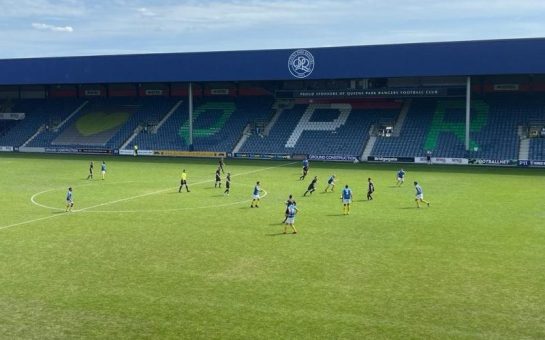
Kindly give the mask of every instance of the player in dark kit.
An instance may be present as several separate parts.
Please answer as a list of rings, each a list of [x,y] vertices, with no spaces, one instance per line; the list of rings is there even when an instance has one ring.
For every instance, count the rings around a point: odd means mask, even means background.
[[[304,194],[305,197],[307,194],[308,193],[312,194],[316,189],[317,181],[318,180],[317,176],[315,176],[312,181],[309,185],[306,192]]]
[[[371,178],[368,178],[368,186],[367,199],[369,200],[373,200],[372,194],[374,193],[375,189],[374,184]]]
[[[220,168],[222,173],[226,173],[224,171],[224,161],[223,157],[221,158],[220,158],[218,162],[219,168]]]
[[[286,207],[285,213],[285,217],[282,223],[286,223],[289,213],[289,207],[294,204],[295,201],[294,200],[292,195],[290,194],[288,199],[285,203]]]
[[[224,191],[224,195],[229,195],[230,191],[231,181],[231,174],[229,173],[227,173],[226,180],[226,186],[225,184],[226,190]]]
[[[221,188],[221,171],[220,167],[218,167],[215,173],[215,188],[217,187]]]
[[[307,176],[309,167],[309,163],[308,159],[304,159],[306,160],[303,160],[303,164],[302,175],[300,176],[300,180],[305,180],[303,179]]]
[[[93,179],[94,162],[92,161],[91,160],[89,167],[89,174],[87,178],[88,179],[86,180]]]

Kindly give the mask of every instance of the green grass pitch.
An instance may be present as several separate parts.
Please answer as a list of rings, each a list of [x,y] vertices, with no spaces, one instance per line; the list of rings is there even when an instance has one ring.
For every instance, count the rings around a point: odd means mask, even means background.
[[[325,338],[370,339],[385,338],[404,339],[545,338],[545,172],[541,169],[514,169],[404,165],[407,171],[405,185],[395,188],[396,165],[312,163],[308,178],[299,182],[300,162],[226,160],[227,170],[233,174],[232,194],[228,197],[214,187],[215,160],[1,154],[0,159],[0,338],[181,338],[284,339]],[[296,219],[297,235],[283,235],[284,200],[292,192],[301,210]],[[355,195],[350,216],[343,216],[339,189],[349,183]],[[413,180],[419,180],[432,207],[415,208]],[[266,193],[258,209],[249,209],[252,187],[258,179]],[[74,188],[75,212],[64,213],[65,192],[69,185]],[[181,169],[187,169],[191,193],[177,193]],[[338,178],[336,193],[322,193],[328,176],[334,172]],[[318,190],[310,197],[301,197],[314,174],[319,177]],[[372,203],[365,199],[367,177],[373,177],[376,190]],[[99,162],[105,160],[108,166],[107,180],[100,180]],[[87,182],[88,162],[95,159],[95,179]]]

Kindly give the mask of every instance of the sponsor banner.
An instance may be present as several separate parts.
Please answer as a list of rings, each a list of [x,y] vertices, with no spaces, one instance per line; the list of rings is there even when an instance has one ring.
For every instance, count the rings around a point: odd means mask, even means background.
[[[162,96],[163,94],[163,90],[157,89],[149,89],[145,90],[145,95],[148,96]]]
[[[25,119],[25,113],[0,113],[0,120],[21,120]]]
[[[357,156],[347,155],[314,155],[312,154],[308,156],[310,160],[326,161],[330,161],[353,162],[358,160]]]
[[[367,160],[371,162],[394,162],[409,163],[413,163],[415,162],[415,158],[411,157],[381,157],[369,156]]]
[[[210,93],[213,95],[229,95],[229,89],[211,89]]]
[[[87,89],[89,90],[85,90],[84,93],[85,96],[101,96],[101,90],[95,89]]]
[[[77,150],[78,153],[98,154],[111,154],[113,153],[111,149],[98,149],[86,148],[82,148]]]
[[[166,150],[157,150],[152,153],[156,156],[182,157],[208,158],[217,158],[226,157],[226,152],[217,152],[195,151],[188,151]]]
[[[138,150],[138,156],[153,156],[155,155],[155,151],[153,150]],[[120,155],[124,155],[133,156],[134,154],[134,150],[130,149],[122,149],[118,151],[119,156]]]
[[[528,160],[519,160],[518,162],[518,166],[525,167],[526,167],[530,166],[532,162]]]
[[[531,161],[531,164],[532,166],[545,167],[545,161]]]
[[[432,163],[437,164],[460,164],[465,165],[469,164],[469,159],[463,158],[456,158],[436,157],[432,157],[431,159]],[[425,157],[415,157],[415,163],[427,163],[427,158]]]
[[[47,147],[49,148],[45,148],[45,152],[48,153],[77,153],[79,149],[75,148],[63,148]]]
[[[482,159],[470,159],[468,164],[485,165],[490,165],[507,166],[511,166],[516,165],[519,163],[515,160],[502,160]]]
[[[494,91],[518,91],[519,89],[519,84],[495,84],[494,87]]]
[[[0,152],[13,152],[14,150],[15,149],[11,146],[0,146]]]
[[[306,154],[292,154],[291,157],[291,159],[296,160],[303,160],[308,158],[308,155]]]
[[[239,158],[261,159],[291,159],[290,155],[286,154],[277,154],[257,153],[236,153],[235,152],[234,157]]]
[[[129,149],[122,149],[118,151],[118,154],[121,155],[133,155],[134,153],[134,151]]]
[[[39,153],[43,153],[45,152],[45,148],[43,147],[19,147],[18,150],[20,152],[26,152]]]
[[[464,95],[463,87],[415,87],[411,88],[382,88],[374,89],[352,90],[316,90],[294,91],[277,91],[276,94],[278,98],[371,98],[375,97],[380,98],[436,97],[456,97]]]
[[[112,154],[112,150],[108,149],[92,148],[77,148],[65,147],[67,148],[61,147],[52,147],[48,148],[45,148],[45,152],[48,153],[75,153],[96,154]]]

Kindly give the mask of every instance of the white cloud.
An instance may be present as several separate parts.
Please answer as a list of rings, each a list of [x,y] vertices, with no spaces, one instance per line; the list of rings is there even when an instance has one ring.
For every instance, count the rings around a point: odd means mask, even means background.
[[[73,27],[69,26],[57,26],[41,23],[32,23],[32,27],[38,30],[43,30],[57,32],[66,32],[70,33],[74,31]]]
[[[156,16],[156,13],[155,13],[151,11],[147,8],[143,7],[139,8],[138,7],[137,12],[139,12],[142,16],[151,17]]]

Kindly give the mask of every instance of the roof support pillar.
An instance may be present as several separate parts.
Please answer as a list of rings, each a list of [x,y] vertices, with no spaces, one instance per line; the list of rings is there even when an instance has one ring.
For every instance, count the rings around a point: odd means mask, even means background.
[[[471,118],[470,114],[471,106],[471,78],[469,75],[466,80],[466,118],[465,139],[465,150],[469,152],[470,146],[470,122]]]
[[[188,142],[189,146],[189,151],[193,151],[193,99],[192,82],[189,83],[188,92],[188,97],[189,125],[189,138]]]

